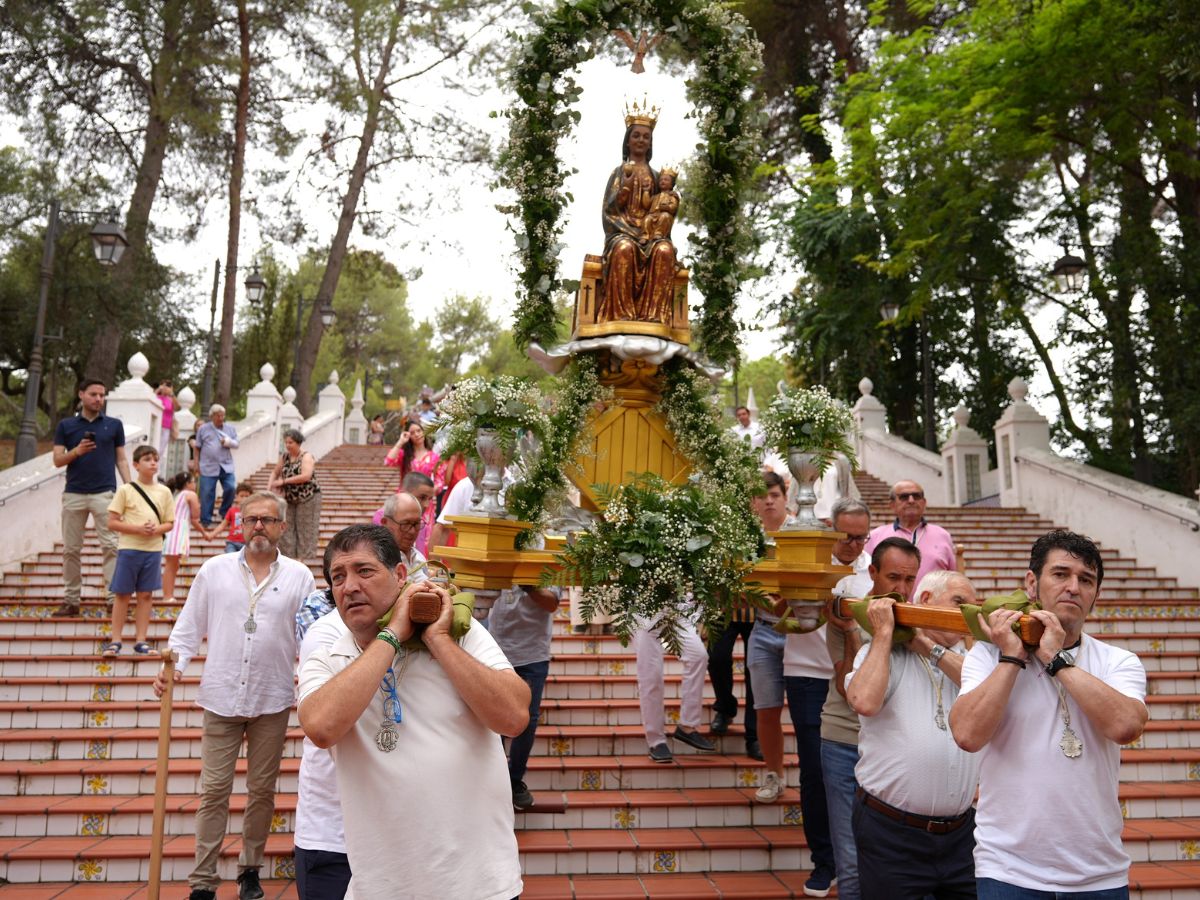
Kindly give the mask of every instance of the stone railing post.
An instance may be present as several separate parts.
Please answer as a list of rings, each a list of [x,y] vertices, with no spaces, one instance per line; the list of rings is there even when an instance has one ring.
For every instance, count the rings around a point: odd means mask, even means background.
[[[863,448],[861,438],[861,433],[870,430],[887,432],[887,423],[886,410],[882,403],[873,396],[873,382],[868,378],[864,377],[858,384],[861,396],[851,410],[857,425],[859,434],[856,438],[856,448],[861,462],[863,455]]]
[[[329,375],[327,384],[318,394],[318,413],[324,413],[328,411],[335,411],[341,419],[345,417],[345,396],[339,386],[340,375],[334,369]]]
[[[191,452],[188,440],[195,434],[197,415],[191,411],[197,400],[194,392],[189,386],[184,386],[178,393],[175,398],[179,408],[175,410],[174,419],[176,426],[176,439],[172,442],[168,453],[169,459],[159,466],[161,471],[167,474],[182,471],[187,467],[191,457]],[[170,466],[165,465],[169,462]]]
[[[283,404],[279,407],[278,416],[279,449],[282,453],[282,436],[285,431],[291,429],[301,430],[305,419],[294,403],[296,392],[290,385],[284,389],[282,396]]]
[[[368,425],[363,409],[364,404],[362,383],[359,379],[355,385],[355,389],[351,401],[352,411],[345,417],[344,430],[344,441],[348,444],[365,445],[367,441]]]
[[[260,382],[250,389],[247,393],[246,418],[248,419],[260,414],[273,422],[277,421],[279,408],[283,401],[280,394],[272,382],[275,371],[274,366],[267,362],[260,369]]]
[[[983,483],[987,467],[988,453],[987,442],[974,430],[968,424],[970,412],[961,402],[953,413],[956,426],[941,449],[944,465],[948,501],[950,505],[962,505],[979,499],[984,496]]]
[[[121,420],[127,433],[134,428],[139,428],[146,437],[146,442],[157,450],[160,446],[161,426],[163,415],[163,406],[155,391],[144,379],[149,370],[149,363],[145,355],[139,351],[130,358],[127,365],[130,376],[108,395],[106,413]],[[132,447],[127,452],[132,458]]]
[[[1016,463],[1016,459],[1022,449],[1033,448],[1051,451],[1048,420],[1027,402],[1028,384],[1018,376],[1013,378],[1008,385],[1008,391],[1012,401],[1004,410],[995,427],[999,476],[999,490],[1002,506],[1023,506],[1020,481],[1020,470]]]

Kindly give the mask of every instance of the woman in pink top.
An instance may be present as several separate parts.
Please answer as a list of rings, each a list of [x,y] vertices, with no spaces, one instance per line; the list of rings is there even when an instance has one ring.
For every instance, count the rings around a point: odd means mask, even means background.
[[[444,467],[440,466],[440,457],[427,442],[425,432],[421,424],[413,422],[385,457],[385,465],[399,467],[401,484],[405,476],[411,472],[418,472],[427,476],[434,481],[434,497],[439,496],[445,487],[445,474]],[[424,537],[426,546],[432,529],[436,503],[431,501],[425,505],[421,533]],[[418,540],[417,549],[424,553],[425,549]]]
[[[174,418],[174,413],[179,407],[174,395],[172,381],[164,379],[155,391],[163,407],[163,413],[160,442],[160,459],[165,466],[167,459],[167,453],[169,442],[177,438],[177,424]]]

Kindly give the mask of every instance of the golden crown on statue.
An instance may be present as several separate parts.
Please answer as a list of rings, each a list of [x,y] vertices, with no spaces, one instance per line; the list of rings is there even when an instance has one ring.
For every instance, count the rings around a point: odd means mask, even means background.
[[[660,175],[668,175],[675,179],[678,175],[678,168],[671,166],[664,166],[659,171]]]
[[[644,95],[640,104],[635,100],[631,102],[627,99],[625,103],[625,122],[627,128],[636,124],[648,127],[653,131],[660,113],[660,108],[649,103]]]

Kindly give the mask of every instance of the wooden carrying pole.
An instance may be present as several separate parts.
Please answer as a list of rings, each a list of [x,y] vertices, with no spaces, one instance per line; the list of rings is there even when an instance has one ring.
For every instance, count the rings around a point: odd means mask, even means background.
[[[924,628],[967,635],[971,633],[966,621],[961,612],[956,609],[923,606],[911,604],[897,603],[893,608],[896,624],[900,626]],[[1031,646],[1038,644],[1044,630],[1043,624],[1032,616],[1022,615],[1019,621],[1020,635],[1024,643]],[[849,605],[853,598],[838,598],[837,614],[843,618],[853,618]]]
[[[155,796],[153,812],[152,839],[148,892],[149,900],[159,900],[161,883],[164,840],[169,751],[170,747],[176,654],[173,650],[165,649],[160,652],[163,661],[162,670],[165,686],[161,699],[155,783]]]

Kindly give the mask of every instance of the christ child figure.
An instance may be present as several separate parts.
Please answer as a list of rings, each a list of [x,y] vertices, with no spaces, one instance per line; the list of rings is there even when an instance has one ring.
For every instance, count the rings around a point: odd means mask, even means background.
[[[644,230],[648,240],[669,239],[674,220],[679,208],[680,202],[679,194],[674,190],[677,178],[676,170],[669,168],[662,168],[658,178],[659,193],[655,194],[644,221]]]

